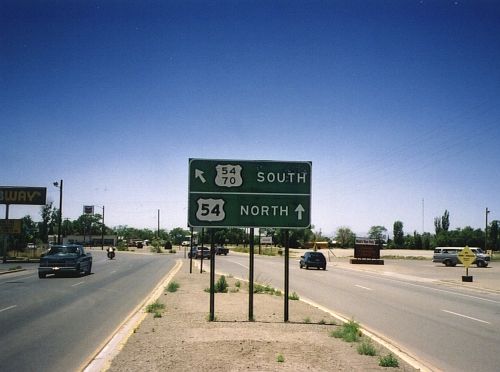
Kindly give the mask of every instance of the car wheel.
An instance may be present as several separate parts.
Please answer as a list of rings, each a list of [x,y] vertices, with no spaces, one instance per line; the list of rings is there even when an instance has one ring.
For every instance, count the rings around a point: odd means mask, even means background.
[[[88,266],[87,271],[86,269],[85,275],[90,275],[91,273],[92,264],[91,262]]]
[[[46,278],[46,274],[42,273],[38,273],[39,278],[41,279]]]
[[[309,267],[306,263],[305,267],[307,271],[309,268]]]
[[[453,265],[452,264],[450,260],[445,260],[444,262],[445,266],[449,267]]]
[[[326,266],[327,265],[323,266],[323,270],[326,270]]]
[[[478,261],[476,264],[478,268],[481,267],[485,267],[485,263],[482,261]]]

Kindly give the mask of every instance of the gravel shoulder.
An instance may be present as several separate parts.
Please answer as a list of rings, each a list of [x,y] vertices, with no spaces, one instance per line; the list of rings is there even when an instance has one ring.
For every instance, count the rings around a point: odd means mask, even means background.
[[[331,332],[339,328],[340,322],[324,311],[300,301],[289,300],[289,323],[283,323],[284,300],[282,295],[254,294],[254,322],[248,322],[248,292],[246,283],[240,282],[239,289],[235,278],[226,278],[229,285],[229,293],[215,294],[215,322],[208,321],[209,307],[209,293],[205,292],[209,285],[209,274],[205,272],[201,274],[195,270],[190,274],[188,265],[184,264],[172,280],[179,284],[177,292],[163,292],[156,302],[166,305],[159,318],[150,313],[135,328],[109,367],[109,371],[184,371],[188,370],[209,371],[270,371],[283,370],[336,371],[417,371],[400,359],[398,368],[379,367],[379,357],[389,354],[388,350],[375,343],[373,345],[377,351],[377,356],[364,356],[357,352],[358,343],[348,343],[330,336]],[[280,355],[284,361],[278,361]]]

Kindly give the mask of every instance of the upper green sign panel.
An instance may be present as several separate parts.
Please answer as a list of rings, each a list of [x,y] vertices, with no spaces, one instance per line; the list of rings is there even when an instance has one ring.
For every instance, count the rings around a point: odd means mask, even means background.
[[[311,162],[294,162],[194,159],[189,160],[189,197],[188,224],[193,227],[264,227],[305,228],[310,225]]]

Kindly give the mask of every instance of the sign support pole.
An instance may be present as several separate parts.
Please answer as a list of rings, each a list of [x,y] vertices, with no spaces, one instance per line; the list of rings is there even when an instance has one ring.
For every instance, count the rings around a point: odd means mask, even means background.
[[[249,307],[248,320],[250,321],[254,321],[253,310],[253,301],[254,267],[254,228],[250,228],[250,251],[249,255],[250,259],[249,266]]]
[[[192,255],[193,237],[193,229],[191,226],[190,231],[191,235],[190,240],[190,253],[189,251],[190,259],[190,275],[192,272],[192,263],[193,259]],[[185,252],[186,254],[186,251]]]
[[[284,280],[285,284],[284,293],[285,300],[284,307],[284,322],[288,322],[289,318],[289,230],[285,230],[285,260],[284,264],[285,276]]]
[[[211,256],[210,263],[210,321],[214,321],[215,319],[215,313],[214,304],[215,294],[214,290],[215,278],[215,252],[214,233],[214,229],[210,229],[211,243],[210,258]]]
[[[5,264],[7,261],[7,248],[8,238],[8,234],[5,234],[4,238],[3,255],[3,263]],[[6,212],[5,216],[6,224],[9,217],[9,204],[6,204]]]
[[[203,254],[204,242],[204,228],[202,228],[202,232],[201,237],[202,240],[201,245],[201,250],[200,267],[200,275],[203,271],[203,264],[204,258]]]

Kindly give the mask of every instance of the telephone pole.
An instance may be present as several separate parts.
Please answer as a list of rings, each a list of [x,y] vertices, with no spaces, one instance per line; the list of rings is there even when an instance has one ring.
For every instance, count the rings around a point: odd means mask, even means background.
[[[485,226],[485,243],[484,248],[485,252],[487,251],[487,247],[488,229],[488,214],[491,212],[487,209],[489,208],[486,208],[485,215],[486,219]]]

